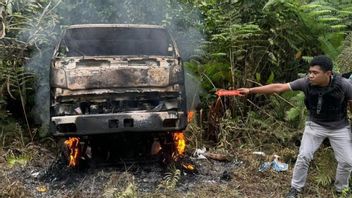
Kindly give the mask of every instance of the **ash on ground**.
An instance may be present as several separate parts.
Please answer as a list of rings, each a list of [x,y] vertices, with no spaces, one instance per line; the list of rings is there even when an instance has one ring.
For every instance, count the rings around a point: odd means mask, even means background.
[[[67,164],[46,150],[41,156],[46,156],[45,159],[32,159],[27,165],[18,165],[3,171],[0,176],[2,186],[7,186],[3,189],[3,196],[14,197],[109,197],[151,197],[166,194],[171,192],[175,192],[174,197],[181,197],[189,195],[196,188],[201,186],[225,184],[230,182],[233,183],[233,174],[242,163],[236,160],[223,162],[207,159],[193,159],[186,156],[188,162],[194,166],[196,170],[192,171],[181,168],[176,164],[171,164],[166,166],[157,162],[134,163],[118,164],[106,166],[87,167],[79,169],[67,167]],[[6,166],[3,163],[2,167]]]

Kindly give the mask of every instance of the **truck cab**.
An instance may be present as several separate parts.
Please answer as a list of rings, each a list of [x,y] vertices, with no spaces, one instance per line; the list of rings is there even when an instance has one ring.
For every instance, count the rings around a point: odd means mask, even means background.
[[[155,25],[115,24],[82,24],[69,26],[64,32],[60,41],[55,50],[50,69],[50,112],[51,130],[54,136],[85,136],[101,134],[109,134],[123,132],[160,132],[179,131],[185,129],[187,122],[187,115],[183,65],[175,42],[164,27]]]

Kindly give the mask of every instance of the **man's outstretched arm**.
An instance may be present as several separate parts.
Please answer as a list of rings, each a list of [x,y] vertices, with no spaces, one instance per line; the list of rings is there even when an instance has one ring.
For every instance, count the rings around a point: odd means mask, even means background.
[[[290,87],[288,83],[272,83],[274,84],[270,84],[262,86],[250,88],[239,88],[238,91],[240,91],[241,94],[245,95],[254,93],[261,94],[266,94],[279,93],[287,91],[291,90],[290,89]]]

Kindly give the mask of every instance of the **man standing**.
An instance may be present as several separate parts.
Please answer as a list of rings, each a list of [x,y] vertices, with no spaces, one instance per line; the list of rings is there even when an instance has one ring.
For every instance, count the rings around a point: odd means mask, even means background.
[[[313,58],[309,65],[308,77],[298,79],[289,83],[275,83],[253,88],[242,88],[238,89],[241,94],[245,95],[254,93],[263,94],[279,93],[291,90],[295,91],[298,90],[303,91],[305,95],[305,104],[308,111],[308,116],[305,127],[297,160],[294,167],[290,190],[286,197],[289,198],[294,198],[298,196],[305,184],[307,176],[310,161],[313,159],[313,155],[325,138],[328,138],[334,151],[335,157],[338,163],[336,173],[335,186],[338,193],[347,188],[348,188],[350,175],[352,168],[352,136],[347,114],[347,106],[352,104],[352,86],[348,80],[339,76],[333,75],[332,71],[333,65],[331,60],[324,55],[320,55]]]

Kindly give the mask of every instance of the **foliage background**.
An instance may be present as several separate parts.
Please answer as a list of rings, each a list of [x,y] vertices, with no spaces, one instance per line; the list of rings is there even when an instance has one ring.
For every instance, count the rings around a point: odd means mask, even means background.
[[[256,86],[273,82],[288,82],[297,78],[298,73],[306,73],[307,63],[311,57],[320,54],[326,54],[334,60],[336,72],[350,72],[352,68],[351,50],[352,46],[352,2],[348,0],[175,0],[79,0],[75,1],[63,0],[0,0],[0,30],[4,32],[0,40],[0,109],[1,145],[6,146],[15,138],[23,146],[32,141],[39,140],[47,135],[46,126],[48,119],[48,70],[53,49],[63,28],[70,24],[81,23],[145,23],[165,25],[176,39],[184,58],[186,67],[200,83],[201,97],[203,113],[198,117],[198,123],[192,123],[188,131],[189,142],[195,149],[211,142],[215,149],[231,153],[239,147],[244,147],[271,152],[283,148],[297,149],[295,144],[299,141],[305,118],[305,112],[302,94],[293,92],[280,95],[264,96],[252,96],[246,99],[232,98],[222,99],[220,108],[214,108],[216,99],[213,93],[215,89],[222,88],[227,89],[245,86]],[[326,171],[322,171],[317,180],[318,184],[326,185],[332,176],[321,176]],[[324,150],[323,158],[332,154]],[[211,120],[209,114],[218,116]],[[286,156],[293,154],[289,149]],[[323,164],[319,167],[330,167]]]

